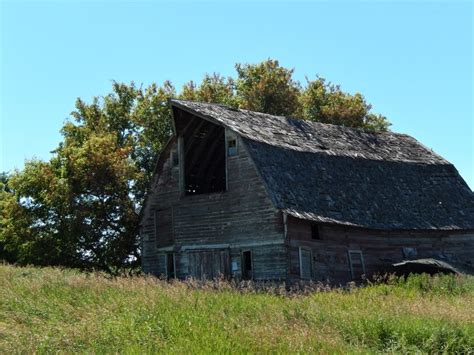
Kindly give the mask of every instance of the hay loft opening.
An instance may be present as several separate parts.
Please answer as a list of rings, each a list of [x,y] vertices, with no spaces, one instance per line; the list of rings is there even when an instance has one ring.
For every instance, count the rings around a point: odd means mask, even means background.
[[[226,191],[226,157],[225,128],[180,110],[175,110],[175,122],[178,135],[183,138],[181,140],[182,157],[183,161],[181,166],[183,171],[181,172],[183,188],[186,195],[191,195],[213,193]]]

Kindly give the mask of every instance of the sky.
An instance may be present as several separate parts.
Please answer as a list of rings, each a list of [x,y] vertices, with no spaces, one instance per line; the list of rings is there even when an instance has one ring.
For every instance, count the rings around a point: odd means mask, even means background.
[[[235,76],[235,63],[256,63],[270,58],[279,60],[281,65],[295,69],[294,78],[304,83],[305,77],[314,78],[319,74],[350,93],[361,92],[373,106],[373,111],[385,115],[392,123],[392,131],[411,135],[455,165],[470,187],[474,189],[473,44],[473,4],[469,1],[399,1],[330,1],[197,1],[48,1],[17,1],[0,0],[1,29],[0,46],[0,172],[22,169],[25,159],[37,158],[46,160],[61,140],[60,129],[71,112],[78,97],[90,102],[92,97],[109,94],[113,80],[147,85],[170,80],[178,89],[189,80],[199,81],[206,72]]]

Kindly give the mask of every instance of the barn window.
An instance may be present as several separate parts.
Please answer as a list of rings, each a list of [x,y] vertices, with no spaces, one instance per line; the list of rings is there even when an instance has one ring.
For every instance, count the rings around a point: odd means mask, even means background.
[[[169,253],[167,254],[166,255],[166,275],[168,279],[176,278],[176,274],[175,269],[176,265],[175,260],[175,254],[173,253]]]
[[[349,250],[348,253],[349,263],[351,274],[352,279],[354,280],[358,280],[362,279],[363,275],[365,275],[365,266],[362,251],[358,250]]]
[[[229,138],[227,142],[227,154],[229,157],[237,155],[237,142],[235,138]]]
[[[242,254],[242,263],[241,261],[242,267],[242,279],[245,280],[251,280],[253,277],[252,258],[252,254],[250,250],[246,251],[243,251]]]
[[[299,251],[300,273],[300,278],[303,280],[310,280],[312,276],[312,265],[311,250],[299,247]]]
[[[217,192],[222,192],[226,190],[226,162],[225,139],[225,131],[223,127],[217,125],[201,119],[192,122],[193,127],[185,132],[181,144],[182,152],[179,157],[184,157],[184,193],[188,195],[203,194]]]
[[[312,224],[311,227],[311,236],[313,240],[320,240],[321,238],[320,233],[320,229],[318,224]]]

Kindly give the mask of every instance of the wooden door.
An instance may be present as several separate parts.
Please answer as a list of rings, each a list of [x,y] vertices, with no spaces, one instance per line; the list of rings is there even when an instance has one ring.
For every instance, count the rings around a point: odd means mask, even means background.
[[[198,279],[207,279],[209,280],[220,277],[230,278],[230,257],[228,249],[219,249],[217,250],[194,251],[189,253],[189,276]]]

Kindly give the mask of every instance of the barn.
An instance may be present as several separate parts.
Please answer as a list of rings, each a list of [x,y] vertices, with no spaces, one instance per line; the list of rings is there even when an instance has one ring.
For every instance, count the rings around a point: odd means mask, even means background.
[[[314,280],[342,283],[384,270],[391,264],[409,259],[430,257],[453,263],[467,270],[474,270],[474,194],[452,164],[408,135],[390,132],[374,133],[356,129],[230,108],[220,105],[177,100],[171,100],[175,134],[160,154],[141,213],[140,230],[142,245],[142,265],[144,272],[174,278],[210,278],[221,276],[238,279],[294,281],[299,280]]]

